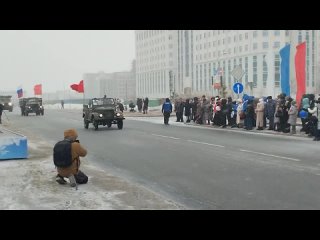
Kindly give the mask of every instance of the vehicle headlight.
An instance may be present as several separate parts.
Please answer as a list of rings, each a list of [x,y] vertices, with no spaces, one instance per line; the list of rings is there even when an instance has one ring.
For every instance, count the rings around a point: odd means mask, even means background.
[[[116,116],[120,117],[118,116],[122,115],[120,113],[116,113]]]
[[[12,105],[11,101],[10,103],[8,103],[9,106],[13,106]]]
[[[98,116],[102,118],[103,116],[103,114],[98,114],[100,115]]]

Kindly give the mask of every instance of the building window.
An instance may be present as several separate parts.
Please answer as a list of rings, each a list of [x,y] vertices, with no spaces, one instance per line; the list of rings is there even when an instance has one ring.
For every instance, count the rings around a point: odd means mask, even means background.
[[[199,84],[198,86],[199,79],[198,70],[198,65],[196,65],[196,91],[198,91]]]
[[[253,56],[253,87],[256,88],[257,88],[257,84],[258,76],[257,71],[258,73],[257,64],[257,56]]]
[[[280,48],[280,42],[274,42],[274,48]]]
[[[258,35],[258,31],[253,31],[253,38],[256,38]]]
[[[258,45],[257,43],[253,43],[253,50],[256,50]]]
[[[274,33],[275,36],[280,36],[280,30],[275,30]]]
[[[248,33],[245,33],[245,38],[247,41],[248,37]]]
[[[245,52],[249,51],[248,50],[248,45],[245,45]]]
[[[290,31],[289,33],[290,30],[285,30],[285,35],[288,36],[289,36]]]
[[[274,67],[275,65],[275,74],[274,78],[275,76],[274,82],[275,80],[274,84],[275,82],[275,87],[279,87],[280,85],[280,59],[279,54],[275,54]]]
[[[264,36],[262,37],[267,37],[268,35],[268,30],[263,30],[262,35]]]
[[[242,34],[240,34],[239,37],[239,41],[242,41]]]
[[[231,86],[231,73],[230,75],[231,69],[231,60],[228,60],[228,74],[229,72],[228,77],[228,85]]]
[[[264,50],[265,49],[268,49],[268,42],[263,42],[262,46]]]
[[[202,90],[202,65],[200,65],[200,80],[199,78],[200,84],[200,90]]]
[[[247,75],[248,71],[248,57],[245,57],[245,83],[248,83],[248,73]]]
[[[207,73],[206,64],[204,64],[204,83],[205,87],[204,85],[204,90],[207,90],[208,86],[207,81]]]
[[[266,88],[268,75],[268,68],[267,63],[265,59],[266,55],[263,55],[263,87]]]
[[[302,41],[302,34],[301,30],[299,30],[298,37],[298,43],[300,44]]]

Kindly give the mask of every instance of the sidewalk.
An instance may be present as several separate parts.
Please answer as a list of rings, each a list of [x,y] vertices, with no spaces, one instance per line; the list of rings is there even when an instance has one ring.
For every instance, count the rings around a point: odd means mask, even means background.
[[[222,128],[219,126],[212,126],[212,123],[208,125],[197,124],[192,121],[189,123],[185,122],[186,118],[184,115],[184,123],[188,125],[190,125],[202,127],[206,127],[219,129],[223,130],[225,129],[237,131],[241,131],[257,133],[272,134],[277,135],[288,136],[305,137],[303,138],[313,139],[304,133],[306,132],[300,132],[300,131],[302,127],[301,119],[299,118],[297,119],[296,134],[287,133],[279,132],[271,130],[263,129],[265,130],[256,130],[256,127],[251,130],[246,130],[242,128],[232,128],[229,126],[226,128]],[[137,112],[124,112],[125,117],[163,117],[162,111],[158,110],[153,110],[148,112],[148,114],[145,114]],[[171,115],[171,121],[175,121],[176,117],[174,111]]]

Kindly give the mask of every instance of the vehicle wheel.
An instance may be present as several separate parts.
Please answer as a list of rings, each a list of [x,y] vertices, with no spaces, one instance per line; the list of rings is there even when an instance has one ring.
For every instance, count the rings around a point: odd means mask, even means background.
[[[117,124],[118,128],[118,129],[122,129],[123,127],[123,121],[121,120],[119,120]]]
[[[87,129],[88,129],[89,125],[89,122],[86,120],[84,120],[84,128]]]
[[[93,127],[94,125],[95,130],[98,130],[98,121],[97,123],[94,119],[93,123]]]
[[[112,123],[107,123],[107,127],[110,128],[112,125]]]
[[[28,116],[28,113],[24,114],[27,116]]]

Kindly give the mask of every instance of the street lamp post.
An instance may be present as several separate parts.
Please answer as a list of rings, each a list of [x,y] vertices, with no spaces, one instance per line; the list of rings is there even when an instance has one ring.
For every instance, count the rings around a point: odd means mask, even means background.
[[[220,90],[218,90],[218,92],[219,96],[224,97],[223,81],[223,77],[222,74],[223,70],[221,66],[220,68],[220,62],[219,64],[220,58],[219,54],[217,60],[217,72],[216,69],[213,69],[213,72],[215,72],[215,76],[213,73],[212,80],[212,86],[213,90],[212,91],[212,95],[214,95],[214,77],[218,75],[219,76]],[[222,56],[228,55],[226,54],[228,53],[224,50],[222,54]]]

